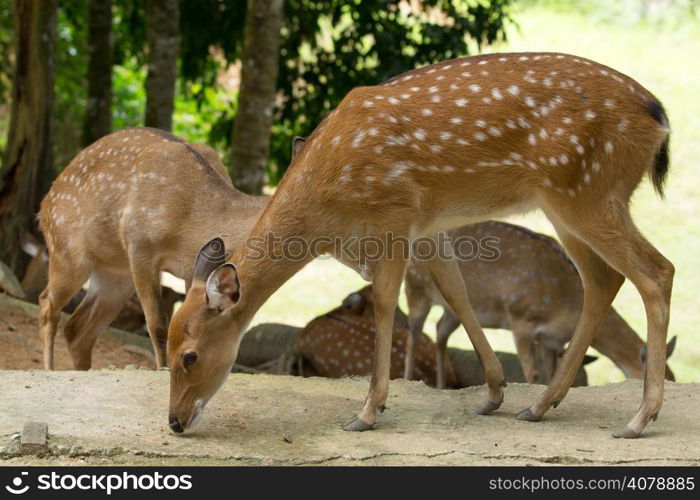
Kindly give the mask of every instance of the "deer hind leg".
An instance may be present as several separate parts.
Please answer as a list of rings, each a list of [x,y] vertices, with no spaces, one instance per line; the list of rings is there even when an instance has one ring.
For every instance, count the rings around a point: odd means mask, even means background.
[[[615,215],[616,229],[619,233],[618,239],[611,241],[601,238],[595,232],[589,236],[589,244],[611,265],[617,269],[633,283],[642,297],[647,317],[647,356],[642,403],[634,417],[625,427],[614,433],[615,437],[635,438],[639,436],[650,420],[656,419],[663,402],[663,393],[666,368],[666,343],[670,313],[670,304],[674,272],[674,265],[669,261],[641,235],[631,219],[629,212],[626,209]]]
[[[449,309],[445,308],[444,313],[438,321],[436,329],[436,365],[437,383],[436,385],[438,389],[445,389],[446,385],[447,370],[446,366],[447,352],[447,343],[450,336],[460,326],[460,320]]]
[[[157,368],[162,368],[166,366],[167,329],[169,318],[163,304],[159,270],[148,261],[144,262],[134,254],[130,253],[131,274],[135,289],[142,306],[145,315],[148,331],[154,350]]]
[[[503,388],[505,384],[504,374],[500,361],[489,344],[475,314],[469,300],[465,284],[457,262],[454,258],[447,260],[436,258],[427,262],[430,274],[448,305],[456,315],[464,326],[483,368],[488,388],[488,400],[477,409],[476,414],[490,414],[500,406],[503,400]],[[451,248],[450,244],[445,244],[445,252],[450,252]]]
[[[406,291],[407,302],[409,312],[408,319],[410,335],[407,338],[405,357],[404,376],[405,380],[412,380],[413,378],[415,355],[415,350],[431,307],[430,302],[423,298],[414,296],[407,286]]]
[[[612,268],[585,243],[571,232],[557,217],[560,213],[554,215],[547,213],[555,228],[563,245],[579,271],[583,285],[583,301],[581,314],[573,334],[572,339],[561,360],[548,387],[539,397],[533,406],[519,413],[516,418],[523,420],[538,421],[551,406],[556,407],[564,397],[571,386],[582,363],[584,356],[613,300],[624,280],[623,276]],[[588,227],[583,222],[584,216],[580,216],[578,230]],[[577,221],[577,217],[570,217],[567,221]],[[596,223],[590,220],[591,226]]]
[[[68,263],[51,253],[49,260],[48,279],[47,285],[39,297],[40,314],[39,319],[39,333],[43,347],[44,369],[53,370],[54,366],[53,356],[55,335],[56,335],[61,311],[70,300],[80,289],[83,284],[87,279],[89,271],[88,267]]]
[[[350,431],[363,431],[372,428],[376,420],[378,410],[383,411],[388,393],[394,316],[400,290],[406,267],[406,261],[398,259],[378,261],[375,267],[373,286],[376,329],[373,371],[369,389],[364,406],[359,416],[344,425],[344,429]]]
[[[76,370],[89,370],[92,365],[92,351],[98,335],[111,323],[121,310],[126,302],[133,293],[133,288],[130,277],[101,270],[96,270],[91,273],[89,290],[64,327],[64,333],[74,365]]]

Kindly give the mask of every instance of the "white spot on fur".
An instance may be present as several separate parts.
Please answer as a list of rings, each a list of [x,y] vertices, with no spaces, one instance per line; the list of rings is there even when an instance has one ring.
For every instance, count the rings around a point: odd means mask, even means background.
[[[447,131],[442,131],[444,132],[440,132],[439,136],[441,140],[445,141],[450,139],[451,138],[453,134],[452,133]]]
[[[431,97],[431,101],[435,103],[439,103],[441,100],[440,96],[439,95],[435,95]]]
[[[534,108],[536,105],[535,101],[534,100],[531,96],[526,96],[524,101],[527,106],[530,107]]]
[[[361,129],[357,131],[356,131],[353,138],[352,143],[352,147],[355,148],[359,146],[363,140],[367,132]]]
[[[592,110],[587,110],[584,115],[587,120],[592,120],[596,117],[596,113]]]
[[[471,84],[470,83],[469,88],[472,92],[477,93],[481,91],[481,87],[477,84]]]
[[[537,141],[535,135],[531,133],[528,137],[528,140],[531,145],[535,145]]]
[[[425,116],[429,116],[433,115],[433,113],[430,109],[426,108],[424,108],[421,112],[422,115]]]
[[[473,137],[479,141],[485,141],[487,138],[487,136],[481,132],[476,132]]]
[[[502,99],[502,95],[499,89],[497,88],[493,88],[491,93],[494,99],[500,100]]]
[[[507,90],[511,95],[516,96],[519,94],[520,90],[516,85],[511,85]]]
[[[604,144],[605,151],[609,154],[612,153],[613,149],[613,145],[611,141],[606,141]]]
[[[461,107],[467,106],[466,105],[468,101],[466,98],[461,98],[454,101],[456,106]]]
[[[418,129],[413,132],[413,136],[417,139],[422,141],[426,139],[427,135],[425,131],[421,129]]]
[[[501,136],[502,135],[502,131],[498,127],[492,126],[488,129],[489,134],[495,137]]]
[[[458,125],[463,123],[463,119],[459,117],[454,117],[450,119],[450,122],[454,124]]]

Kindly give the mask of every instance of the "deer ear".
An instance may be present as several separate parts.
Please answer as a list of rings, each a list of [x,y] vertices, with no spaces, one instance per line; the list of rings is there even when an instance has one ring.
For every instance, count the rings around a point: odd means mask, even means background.
[[[355,292],[346,297],[342,302],[342,306],[356,314],[361,314],[364,310],[365,302],[363,297],[359,292]]]
[[[674,351],[676,344],[677,336],[675,336],[668,342],[667,346],[666,355],[667,359],[671,356]]]
[[[217,237],[205,244],[198,253],[195,260],[193,276],[193,281],[198,281],[205,282],[212,272],[226,261],[226,254],[224,242],[221,238]]]
[[[597,356],[587,355],[585,355],[582,364],[585,365],[589,364],[597,360],[598,358]]]
[[[305,144],[306,140],[305,138],[299,136],[295,136],[293,140],[292,151],[292,159],[294,159],[297,155],[301,153]]]
[[[206,292],[206,300],[209,308],[222,312],[229,310],[240,300],[240,285],[235,266],[230,263],[225,263],[214,270],[207,279],[205,288]]]

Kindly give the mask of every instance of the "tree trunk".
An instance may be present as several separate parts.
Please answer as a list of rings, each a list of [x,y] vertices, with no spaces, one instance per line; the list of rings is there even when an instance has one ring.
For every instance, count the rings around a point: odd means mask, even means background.
[[[111,41],[112,5],[112,0],[88,0],[88,76],[88,93],[83,130],[83,145],[86,146],[111,132],[112,117],[111,113],[112,95],[112,45]]]
[[[13,4],[15,29],[14,38],[16,59],[12,90],[11,116],[7,144],[0,173],[0,259],[10,266],[16,275],[20,277],[29,258],[20,249],[20,235],[27,230],[36,232],[36,215],[41,200],[47,191],[53,178],[51,136],[51,108],[54,78],[56,27],[56,0],[15,0]]]
[[[235,186],[242,191],[252,194],[261,194],[264,183],[264,175],[269,153],[270,136],[277,85],[280,33],[284,15],[284,0],[249,0],[246,17],[240,88],[238,99],[238,109],[233,131],[231,158],[232,175]]]
[[[172,119],[177,71],[177,63],[180,43],[179,8],[177,0],[148,0],[146,13],[149,60],[146,88],[147,97],[145,125],[169,131],[172,127]]]

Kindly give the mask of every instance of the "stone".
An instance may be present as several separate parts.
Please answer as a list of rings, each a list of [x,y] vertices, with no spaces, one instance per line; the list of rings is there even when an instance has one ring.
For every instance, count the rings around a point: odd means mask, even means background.
[[[24,424],[20,439],[20,454],[25,455],[39,455],[47,453],[49,449],[47,440],[48,426],[46,422],[36,421],[28,421]]]

